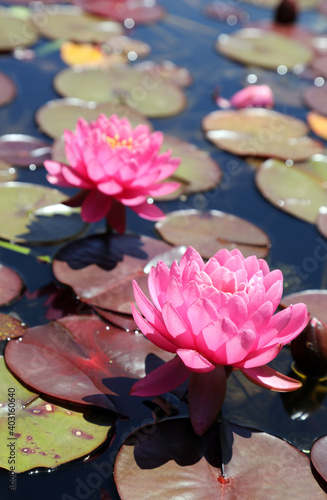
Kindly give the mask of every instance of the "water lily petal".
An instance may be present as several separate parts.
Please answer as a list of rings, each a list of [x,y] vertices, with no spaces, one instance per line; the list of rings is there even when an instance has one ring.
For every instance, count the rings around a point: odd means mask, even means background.
[[[292,391],[298,389],[302,386],[301,382],[290,377],[284,375],[280,373],[272,368],[268,366],[258,366],[260,367],[245,369],[241,369],[242,373],[252,382],[262,387],[275,391],[283,392],[287,392]]]
[[[183,362],[192,372],[200,373],[204,373],[212,371],[216,366],[209,361],[203,356],[194,350],[188,349],[177,349],[177,354]]]
[[[176,352],[176,345],[165,337],[146,321],[133,304],[131,306],[133,317],[137,325],[142,332],[145,336],[147,338],[154,344],[158,347],[164,350],[172,353]]]
[[[106,216],[112,204],[112,199],[96,190],[91,190],[83,202],[82,206],[81,215],[82,219],[87,222],[97,222]]]

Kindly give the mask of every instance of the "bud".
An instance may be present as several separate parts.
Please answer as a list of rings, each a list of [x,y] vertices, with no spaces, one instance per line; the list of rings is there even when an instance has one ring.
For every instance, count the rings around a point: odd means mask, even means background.
[[[327,376],[327,325],[316,318],[312,318],[301,334],[292,341],[291,346],[291,351],[297,368],[305,375],[321,378]]]
[[[293,24],[296,22],[298,9],[297,6],[297,0],[282,0],[276,9],[275,14],[275,23],[287,25],[288,24]]]

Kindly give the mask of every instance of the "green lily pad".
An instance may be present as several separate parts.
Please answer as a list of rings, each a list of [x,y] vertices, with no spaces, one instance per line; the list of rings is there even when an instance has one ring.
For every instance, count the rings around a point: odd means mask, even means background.
[[[57,138],[61,137],[65,129],[71,130],[75,128],[77,121],[80,117],[89,122],[98,118],[99,114],[104,113],[107,117],[116,114],[120,118],[127,117],[134,127],[141,123],[147,125],[152,128],[150,122],[139,112],[125,105],[120,105],[109,102],[105,103],[96,103],[73,98],[66,98],[49,101],[38,110],[35,117],[37,123],[41,130],[52,138]]]
[[[102,47],[103,51],[116,54],[124,54],[127,56],[132,52],[137,55],[137,58],[144,57],[148,55],[151,51],[150,45],[141,40],[140,40],[126,36],[111,36],[105,43]]]
[[[251,156],[268,158],[273,157],[286,160],[291,159],[295,161],[305,160],[315,154],[324,151],[321,143],[306,136],[308,129],[307,124],[291,116],[261,108],[248,108],[237,110],[219,110],[211,113],[204,117],[202,124],[206,137],[218,147],[237,155],[244,156]]]
[[[312,475],[309,458],[302,452],[285,441],[269,434],[234,425],[224,421],[222,424],[215,422],[203,437],[196,436],[188,419],[170,419],[165,421],[142,427],[133,432],[123,444],[117,456],[114,471],[114,478],[121,500],[168,500],[172,499],[185,500],[200,500],[204,499],[227,500],[237,499],[248,500],[261,500],[266,497],[272,500],[278,500],[284,497],[300,500],[311,498],[322,500],[327,497]]]
[[[18,274],[13,270],[8,267],[4,266],[0,262],[0,306],[7,304],[14,300],[21,293],[24,286],[22,280]]]
[[[0,399],[0,467],[19,473],[38,467],[54,468],[61,464],[87,455],[100,446],[106,439],[112,424],[108,418],[99,425],[86,419],[83,413],[77,412],[46,401],[20,384],[8,370],[2,357],[0,357],[0,374],[1,378]],[[8,457],[12,457],[14,461],[10,462]],[[9,419],[12,415],[15,419]]]
[[[86,13],[81,9],[77,7],[67,6],[57,6],[55,11],[50,14],[47,18],[46,24],[43,16],[33,16],[33,22],[43,36],[52,39],[69,40],[77,42],[105,43],[110,36],[115,36],[123,34],[123,27],[120,23]]]
[[[306,305],[311,317],[315,317],[321,321],[327,324],[327,290],[306,290],[298,292],[283,297],[280,305],[284,308],[292,304],[303,303]]]
[[[32,45],[38,41],[38,35],[37,30],[29,20],[24,20],[11,14],[9,9],[4,8],[0,8],[0,51],[11,51],[18,47],[24,47]]]
[[[242,1],[249,4],[253,5],[256,7],[265,7],[271,9],[271,8],[275,8],[279,5],[280,1],[281,0],[240,0]],[[320,0],[298,0],[297,3],[298,8],[302,10],[308,10],[315,9],[320,2]]]
[[[17,319],[11,316],[6,314],[0,313],[0,341],[1,341],[13,338],[22,337],[26,330],[26,325]]]
[[[15,181],[17,178],[17,172],[16,170],[11,164],[4,161],[0,160],[0,182],[4,182]]]
[[[163,239],[168,242],[175,245],[193,246],[204,258],[209,258],[222,248],[232,249],[237,248],[242,252],[244,256],[255,255],[260,258],[266,257],[269,251],[270,241],[267,235],[259,228],[253,224],[245,220],[230,214],[214,210],[207,212],[202,212],[190,209],[172,212],[166,216],[164,220],[156,223],[155,228]]]
[[[219,36],[215,46],[216,50],[223,55],[246,65],[253,65],[271,69],[276,69],[283,64],[286,68],[291,69],[298,65],[306,65],[313,59],[313,52],[306,46],[279,33],[266,31],[258,28],[246,28],[233,32],[231,35],[223,34]]]
[[[315,224],[321,207],[327,205],[327,190],[326,186],[327,174],[325,173],[322,179],[319,173],[323,175],[322,168],[322,157],[325,164],[327,159],[321,155],[317,155],[305,164],[295,164],[291,166],[287,166],[284,162],[272,159],[265,161],[257,171],[255,178],[257,186],[260,191],[272,204],[285,211],[299,218],[311,223]]]
[[[54,86],[58,93],[65,97],[73,97],[89,101],[125,104],[152,118],[173,116],[183,111],[187,103],[185,93],[176,85],[147,70],[138,71],[128,65],[123,65],[105,69],[89,69],[67,68],[57,74],[54,80]]]
[[[49,244],[54,242],[63,241],[73,237],[82,232],[86,226],[80,217],[79,213],[72,209],[61,204],[67,197],[65,194],[55,189],[32,184],[16,182],[0,183],[0,237],[13,242],[26,242],[30,244]]]

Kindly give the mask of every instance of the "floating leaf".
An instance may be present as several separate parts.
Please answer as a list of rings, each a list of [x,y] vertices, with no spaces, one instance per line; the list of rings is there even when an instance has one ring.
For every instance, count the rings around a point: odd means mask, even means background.
[[[137,415],[142,407],[142,399],[128,395],[135,378],[145,376],[145,357],[152,352],[166,361],[172,358],[171,354],[162,351],[140,334],[125,332],[119,328],[108,326],[97,317],[83,316],[70,316],[55,322],[28,329],[21,341],[12,340],[6,345],[5,358],[11,371],[36,391],[64,400],[86,405],[93,405],[126,415]]]
[[[45,143],[44,141],[34,137],[22,134],[8,134],[0,136],[0,159],[15,165],[22,167],[27,167],[31,164],[42,165],[44,161],[50,159],[51,155],[50,154],[51,149],[49,144]]]
[[[205,435],[201,437],[196,436],[188,419],[171,419],[143,427],[134,432],[125,442],[117,455],[114,472],[114,478],[121,500],[169,500],[178,496],[178,500],[222,499],[233,499],[260,500],[268,494],[270,499],[280,499],[287,492],[287,497],[305,500],[309,498],[324,499],[326,495],[312,476],[309,459],[305,454],[286,442],[271,435],[235,425],[214,423]]]
[[[0,263],[0,306],[10,303],[12,301],[21,294],[24,285],[19,275],[13,270],[5,266]]]
[[[64,463],[87,455],[100,446],[106,439],[112,424],[108,415],[105,421],[95,417],[90,420],[87,415],[46,401],[20,384],[14,376],[10,373],[1,356],[0,361],[0,374],[2,383],[0,389],[0,466],[9,470],[12,463],[16,474],[38,467],[52,468]],[[14,457],[15,461],[11,463],[7,457]],[[15,419],[9,419],[12,414]]]
[[[73,97],[89,101],[102,102],[110,102],[122,104],[126,104],[147,116],[155,118],[172,116],[182,112],[186,105],[186,96],[179,87],[171,82],[166,81],[150,71],[138,71],[127,65],[113,67],[109,70],[105,68],[99,69],[87,69],[67,68],[57,74],[54,80],[54,85],[58,93],[66,97]]]
[[[321,206],[323,207],[320,207],[316,223],[317,224],[317,228],[324,237],[327,238],[327,207],[325,206]]]
[[[138,58],[147,56],[150,53],[151,49],[150,45],[140,40],[126,36],[111,36],[102,47],[103,51],[106,52],[116,54],[123,54],[127,56],[131,57],[131,53]]]
[[[315,468],[322,477],[327,481],[327,436],[323,436],[314,443],[311,450],[311,460]]]
[[[316,112],[312,111],[307,114],[307,120],[310,127],[315,134],[324,139],[327,140],[327,117],[323,116],[320,114]]]
[[[135,23],[139,24],[144,23],[153,23],[159,21],[164,17],[166,12],[164,8],[155,2],[144,2],[144,0],[135,0],[131,1],[117,0],[112,0],[109,2],[106,0],[73,0],[73,3],[94,14],[115,19],[123,22],[127,19],[130,19],[133,23],[127,26],[131,28]]]
[[[98,103],[90,102],[79,99],[69,98],[49,101],[38,110],[35,118],[41,130],[52,138],[57,138],[61,137],[65,129],[71,130],[75,129],[77,121],[80,117],[84,118],[88,122],[96,120],[101,112],[108,116],[115,114],[120,118],[127,117],[134,128],[140,123],[148,125],[151,129],[151,126],[147,119],[140,113],[135,110],[125,105],[121,105],[117,103]]]
[[[143,290],[147,291],[147,274],[143,271],[148,262],[157,255],[172,249],[169,245],[161,241],[150,238],[128,235],[113,235],[104,234],[93,236],[68,244],[57,253],[53,262],[53,273],[59,281],[72,287],[80,300],[98,307],[125,314],[131,314],[131,304],[134,300],[132,281],[135,278]]]
[[[32,45],[38,41],[38,34],[32,23],[28,20],[19,18],[11,14],[9,9],[3,8],[0,7],[0,51],[11,51],[18,47],[24,47]]]
[[[0,183],[2,182],[6,182],[13,181],[17,179],[17,173],[16,169],[12,167],[12,165],[8,163],[1,160],[0,161]]]
[[[274,8],[278,7],[280,0],[241,0],[247,3],[251,4],[256,7],[261,6],[259,7]],[[318,3],[320,3],[320,0],[297,0],[298,8],[302,10],[313,9],[317,7]]]
[[[98,314],[101,317],[113,324],[120,327],[124,330],[134,332],[138,330],[138,328],[132,316],[128,314],[122,314],[95,307],[94,309]]]
[[[234,25],[238,22],[242,23],[246,23],[250,20],[250,15],[245,11],[237,8],[222,1],[215,0],[205,5],[204,10],[205,15],[218,21],[223,22],[227,21],[228,25],[230,23]]]
[[[170,61],[164,61],[159,64],[153,61],[145,61],[134,65],[134,68],[139,71],[149,71],[153,74],[157,75],[157,78],[170,81],[176,84],[180,87],[187,87],[191,85],[193,81],[193,79],[188,69],[183,67],[179,67]]]
[[[247,108],[239,110],[218,110],[207,115],[203,120],[202,125],[207,138],[218,147],[238,155],[245,156],[274,157],[286,160],[291,159],[295,161],[305,160],[314,154],[322,152],[323,148],[319,142],[313,140],[305,135],[308,131],[306,124],[298,119],[271,110],[260,108]]]
[[[327,86],[326,84],[320,87],[312,86],[306,89],[303,95],[304,101],[307,106],[315,111],[320,114],[327,116]]]
[[[0,313],[0,341],[2,341],[23,336],[26,330],[26,325],[17,319],[11,316],[6,314]],[[1,268],[0,271],[1,273]]]
[[[311,317],[315,317],[321,321],[327,324],[327,290],[307,290],[295,293],[286,296],[282,298],[281,305],[283,308],[287,307],[291,304],[303,303],[306,304],[309,313]],[[327,251],[327,248],[323,249]]]
[[[16,86],[12,79],[2,72],[0,72],[0,106],[2,106],[9,103],[13,100],[16,95]]]
[[[172,212],[162,221],[157,222],[155,227],[162,238],[172,244],[177,245],[193,246],[204,258],[209,258],[222,248],[226,248],[230,250],[234,248],[239,248],[243,255],[247,256],[255,254],[258,257],[262,258],[267,256],[270,245],[270,241],[267,235],[263,231],[253,224],[245,220],[230,214],[214,210],[207,212],[202,212],[195,210],[179,210],[181,211]]]
[[[30,244],[47,244],[68,239],[80,233],[86,226],[77,212],[66,206],[60,203],[68,198],[66,195],[55,189],[32,184],[16,182],[0,183],[0,237],[13,242],[27,242]]]
[[[308,222],[316,223],[320,207],[327,205],[327,192],[326,185],[327,177],[326,166],[327,158],[322,155],[316,155],[307,163],[288,166],[284,162],[272,159],[265,161],[257,171],[255,179],[257,185],[263,196],[280,209]],[[323,172],[323,166],[325,171],[323,180],[318,174]]]
[[[298,65],[305,65],[309,63],[313,57],[313,53],[307,46],[278,33],[266,31],[258,28],[246,28],[235,32],[230,35],[222,34],[219,36],[215,46],[218,52],[225,56],[247,65],[254,65],[271,69],[276,69],[281,65],[285,65],[289,70]]]

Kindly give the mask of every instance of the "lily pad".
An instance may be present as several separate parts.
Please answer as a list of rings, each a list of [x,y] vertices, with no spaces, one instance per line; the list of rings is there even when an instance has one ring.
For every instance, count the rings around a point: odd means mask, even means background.
[[[2,106],[9,103],[15,98],[16,94],[16,86],[12,79],[4,73],[0,71],[0,106]]]
[[[87,455],[100,446],[106,439],[112,424],[107,415],[106,421],[98,419],[98,425],[95,417],[91,421],[82,413],[48,402],[26,388],[10,373],[1,356],[0,361],[0,374],[2,382],[0,390],[0,467],[20,473],[38,467],[54,468],[61,464]],[[14,457],[14,462],[9,462],[8,457]],[[15,419],[9,419],[12,414]],[[10,469],[11,463],[14,468]]]
[[[7,304],[11,302],[20,295],[24,286],[22,280],[18,274],[13,270],[5,266],[0,263],[0,306]]]
[[[39,36],[36,29],[30,21],[25,19],[21,19],[11,14],[9,9],[3,8],[0,7],[0,51],[11,51],[18,47],[23,47],[30,46],[37,42]]]
[[[94,309],[98,315],[113,324],[129,332],[134,332],[138,330],[138,328],[132,316],[128,314],[122,314],[107,310],[96,307]]]
[[[73,97],[89,101],[125,104],[149,117],[156,118],[173,116],[183,111],[187,103],[185,94],[178,86],[159,77],[150,71],[137,71],[132,66],[123,65],[105,69],[87,69],[67,68],[57,74],[54,80],[54,86],[58,93],[65,97]]]
[[[327,436],[323,436],[314,443],[311,450],[311,460],[315,468],[325,481],[327,481]]]
[[[53,138],[57,138],[61,137],[65,129],[71,130],[75,128],[78,119],[81,117],[89,122],[97,119],[99,114],[104,113],[107,117],[113,114],[117,114],[119,118],[127,117],[134,127],[141,123],[147,125],[152,128],[149,121],[139,112],[125,105],[121,105],[109,102],[107,103],[97,103],[71,98],[49,101],[38,110],[35,117],[38,125],[43,132]]]
[[[265,161],[257,171],[255,178],[256,184],[263,196],[280,209],[308,222],[315,224],[321,207],[327,205],[327,190],[326,185],[327,177],[326,168],[327,158],[322,155],[316,155],[307,163],[288,166],[284,162],[272,159]]]
[[[241,0],[247,3],[253,5],[256,7],[261,6],[259,7],[274,8],[278,7],[280,0]],[[297,3],[298,8],[302,10],[308,10],[315,9],[320,2],[320,0],[298,0]]]
[[[139,71],[149,71],[153,74],[156,74],[160,78],[172,82],[183,88],[191,85],[193,81],[192,76],[187,68],[178,66],[170,61],[164,61],[161,63],[157,63],[153,61],[145,61],[134,65],[134,68]]]
[[[225,56],[247,65],[253,65],[271,69],[276,69],[283,64],[286,68],[291,69],[298,65],[307,65],[311,60],[313,56],[313,51],[297,40],[293,40],[281,34],[257,28],[245,28],[235,32],[230,35],[224,34],[219,36],[215,46],[217,51]]]
[[[144,270],[150,260],[172,248],[166,243],[152,238],[127,235],[114,235],[102,234],[88,237],[82,240],[73,242],[65,246],[57,253],[53,262],[53,271],[55,276],[59,281],[72,287],[80,300],[97,307],[124,314],[131,314],[131,304],[134,300],[132,285],[132,279],[136,280],[143,290],[147,293],[147,275]]]
[[[21,341],[11,340],[6,347],[5,358],[11,371],[36,391],[64,400],[86,405],[93,405],[128,416],[142,411],[142,399],[129,396],[129,391],[136,378],[145,375],[145,359],[148,354],[155,354],[167,362],[173,356],[156,347],[141,334],[129,333],[113,326],[108,326],[97,317],[83,316],[69,316],[58,321],[28,329]]]
[[[164,8],[156,3],[156,1],[151,2],[147,2],[143,0],[112,0],[109,2],[106,0],[73,0],[73,4],[80,6],[87,11],[100,16],[109,17],[123,22],[127,19],[131,19],[134,23],[143,24],[153,23],[163,19],[166,13]],[[126,27],[132,28],[134,24],[128,24]]]
[[[306,305],[311,317],[315,317],[321,321],[327,323],[327,290],[306,290],[300,292],[294,293],[283,297],[280,305],[284,308],[289,306],[291,304],[303,303]]]
[[[29,167],[30,163],[37,166],[42,165],[44,161],[51,158],[50,150],[51,151],[50,145],[42,140],[34,137],[22,134],[8,134],[0,136],[0,159],[15,165],[22,167]]]
[[[55,189],[32,184],[16,182],[0,183],[0,237],[13,242],[27,242],[30,244],[49,244],[54,242],[63,241],[79,234],[86,226],[80,217],[78,212],[61,204],[67,197],[65,194]]]
[[[307,124],[290,116],[270,110],[261,108],[249,108],[237,110],[218,110],[207,115],[203,120],[202,125],[207,138],[219,148],[241,156],[275,157],[286,160],[291,159],[295,161],[305,160],[315,154],[323,151],[322,144],[304,135],[308,132]]]
[[[229,5],[225,2],[219,0],[215,0],[205,5],[204,10],[205,15],[210,18],[214,19],[221,22],[227,22],[229,24],[233,25],[237,23],[246,23],[250,20],[250,15],[244,10],[237,8],[232,5]]]
[[[320,114],[327,116],[327,86],[326,84],[320,87],[314,86],[309,87],[305,90],[303,95],[304,101],[307,106],[315,111]]]
[[[70,40],[80,42],[105,43],[110,36],[115,36],[123,34],[123,28],[121,24],[114,21],[111,21],[85,13],[81,8],[69,6],[57,6],[56,10],[49,15],[45,24],[43,16],[34,16],[33,21],[36,26],[42,35],[51,39]]]
[[[0,341],[2,341],[14,338],[22,337],[26,330],[26,325],[17,319],[11,316],[6,314],[0,313]]]
[[[4,161],[0,160],[0,183],[3,182],[15,181],[17,178],[17,172],[15,168],[10,164]]]
[[[327,238],[327,208],[325,205],[324,207],[320,207],[316,223],[317,224],[317,228],[324,237]]]
[[[136,54],[137,58],[144,57],[148,55],[151,51],[150,45],[143,41],[133,38],[126,36],[111,36],[105,43],[101,48],[106,52],[116,54],[123,54],[127,56],[131,57],[131,51],[134,55]]]
[[[246,256],[255,254],[258,257],[263,258],[267,256],[270,246],[270,241],[267,235],[263,231],[253,224],[245,220],[230,214],[214,210],[207,212],[202,212],[190,209],[172,212],[162,221],[157,222],[155,227],[162,238],[172,244],[177,245],[193,246],[204,258],[209,258],[222,248],[232,249],[237,248]]]
[[[117,455],[114,472],[114,478],[121,500],[167,500],[178,497],[179,500],[228,499],[260,500],[268,494],[270,499],[276,500],[282,498],[287,490],[287,497],[302,500],[310,498],[325,499],[325,494],[313,477],[310,467],[310,461],[306,455],[288,443],[271,435],[227,423],[221,424],[215,422],[205,435],[201,437],[195,436],[188,419],[169,419],[169,420],[142,427],[134,432],[125,442]]]

